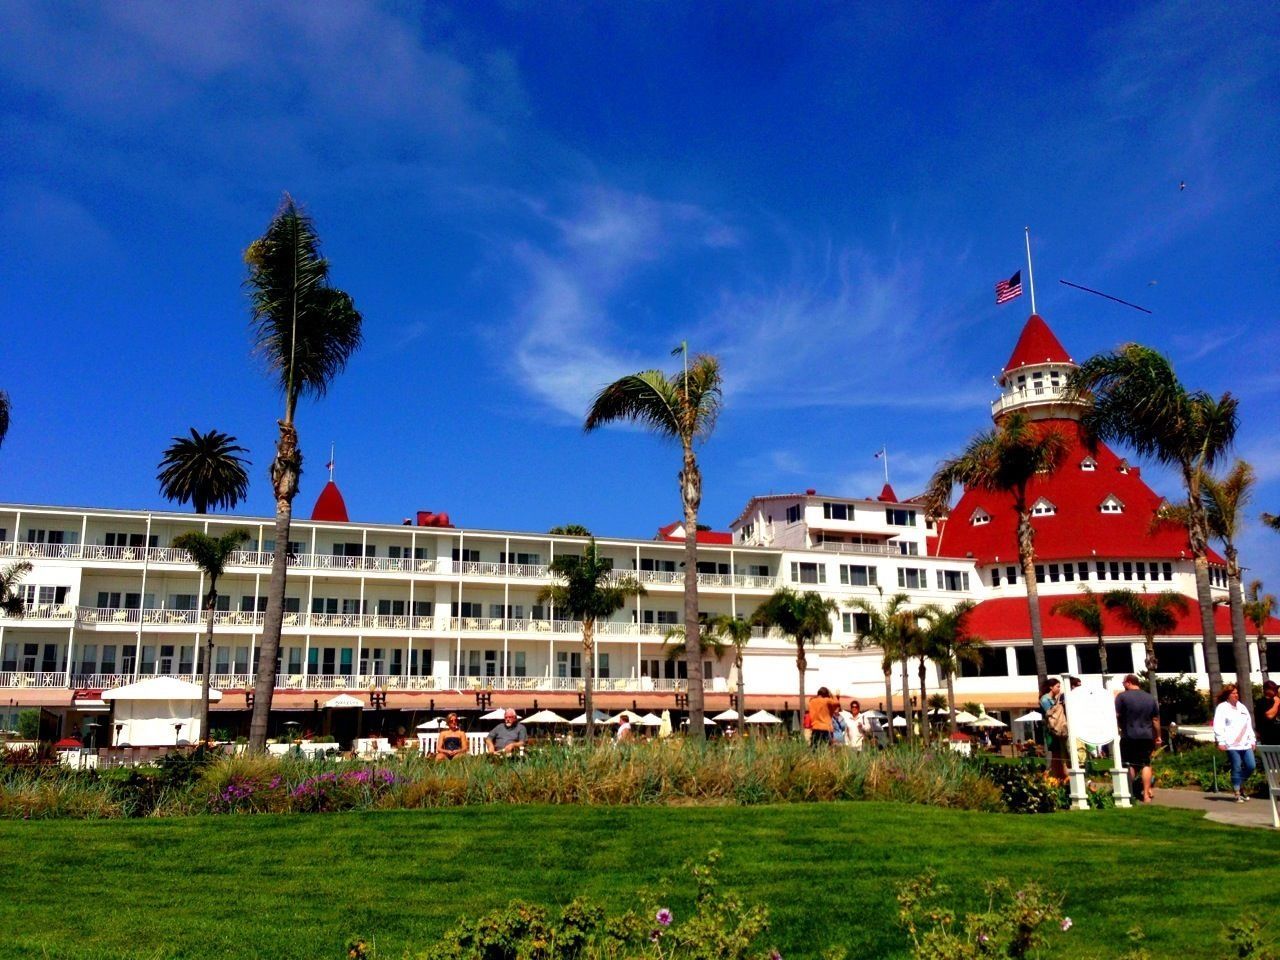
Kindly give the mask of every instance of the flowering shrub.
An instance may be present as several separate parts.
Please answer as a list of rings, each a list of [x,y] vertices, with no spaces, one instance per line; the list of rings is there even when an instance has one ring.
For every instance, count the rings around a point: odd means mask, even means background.
[[[306,812],[338,811],[373,806],[373,800],[385,792],[397,782],[396,774],[387,769],[358,769],[339,772],[329,771],[306,778],[296,785],[291,792],[294,808]]]
[[[1044,769],[1035,764],[980,761],[980,769],[999,789],[1005,805],[1011,813],[1051,813],[1068,807],[1069,801],[1068,789],[1065,782],[1049,776]]]

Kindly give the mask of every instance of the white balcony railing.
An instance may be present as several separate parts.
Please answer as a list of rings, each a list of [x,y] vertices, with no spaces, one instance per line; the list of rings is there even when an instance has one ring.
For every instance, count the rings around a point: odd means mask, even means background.
[[[852,543],[829,541],[824,541],[814,544],[815,548],[825,551],[846,554],[856,554],[882,556],[898,556],[903,555],[896,544],[884,544]]]

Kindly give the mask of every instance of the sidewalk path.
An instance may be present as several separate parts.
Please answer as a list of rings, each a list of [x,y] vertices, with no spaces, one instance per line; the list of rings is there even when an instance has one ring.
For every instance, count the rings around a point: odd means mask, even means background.
[[[1272,823],[1270,802],[1264,798],[1254,798],[1245,803],[1236,803],[1230,793],[1205,793],[1199,790],[1175,789],[1156,789],[1154,800],[1154,805],[1204,811],[1207,819],[1226,824],[1237,826],[1271,829]]]

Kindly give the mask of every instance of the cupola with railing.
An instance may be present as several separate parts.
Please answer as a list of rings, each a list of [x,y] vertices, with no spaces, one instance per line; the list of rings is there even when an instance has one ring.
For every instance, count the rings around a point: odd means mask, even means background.
[[[1001,388],[1001,396],[992,403],[992,417],[998,422],[1010,413],[1021,412],[1033,420],[1056,419],[1079,419],[1082,407],[1081,401],[1067,399],[1066,384],[1069,376],[1078,366],[1067,353],[1041,316],[1031,314],[997,382]]]

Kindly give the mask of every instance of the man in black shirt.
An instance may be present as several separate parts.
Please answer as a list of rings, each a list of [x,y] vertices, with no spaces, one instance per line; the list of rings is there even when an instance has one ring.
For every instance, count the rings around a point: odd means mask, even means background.
[[[1280,688],[1275,681],[1269,680],[1263,684],[1263,695],[1257,702],[1255,708],[1255,727],[1259,744],[1267,745],[1280,745]]]
[[[1134,771],[1140,771],[1142,787],[1141,798],[1144,802],[1152,801],[1152,772],[1151,759],[1154,748],[1162,743],[1158,706],[1155,698],[1141,688],[1137,676],[1130,674],[1123,679],[1124,691],[1116,697],[1117,718],[1121,737],[1121,755],[1129,769],[1131,781],[1136,781],[1138,774]]]

